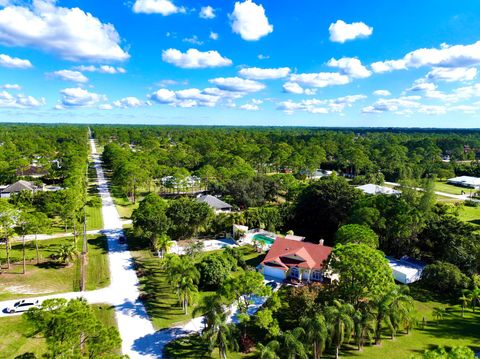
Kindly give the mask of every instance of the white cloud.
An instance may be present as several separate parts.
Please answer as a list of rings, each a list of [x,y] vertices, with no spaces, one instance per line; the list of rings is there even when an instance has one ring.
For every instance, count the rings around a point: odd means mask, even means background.
[[[135,97],[129,96],[131,97],[126,97],[119,100],[113,102],[112,105],[119,108],[131,108],[140,107],[146,105],[146,103],[142,101]]]
[[[172,1],[168,0],[136,0],[133,6],[133,10],[135,13],[156,14],[160,14],[166,16],[177,13],[185,13],[186,9],[183,7],[177,7]]]
[[[265,85],[259,82],[247,79],[243,79],[238,77],[234,77],[224,78],[220,77],[220,78],[211,79],[209,82],[213,83],[220,89],[225,91],[242,92],[256,92],[264,89]]]
[[[54,53],[68,60],[79,60],[102,61],[108,60],[121,61],[128,59],[130,55],[120,47],[120,37],[113,25],[103,23],[96,17],[78,8],[55,7],[55,2],[51,0],[37,0],[32,2],[31,7],[23,6],[8,6],[0,11],[0,42],[9,46],[32,47],[39,48],[49,53]]]
[[[232,100],[244,96],[244,93],[232,93],[227,91],[223,91],[217,88],[206,88],[202,90],[195,88],[174,91],[166,89],[160,89],[148,96],[151,100],[161,104],[167,104],[176,107],[181,107],[185,108],[194,107],[214,107],[223,102],[227,104]]]
[[[387,90],[377,90],[372,93],[376,96],[382,97],[386,97],[391,96],[391,92]]]
[[[107,74],[111,74],[126,73],[126,70],[122,67],[117,67],[106,65],[97,66],[91,65],[86,66],[82,65],[81,66],[77,66],[73,68],[79,71],[90,72],[97,72]]]
[[[426,78],[431,81],[443,81],[447,82],[468,81],[472,80],[476,77],[477,73],[477,69],[475,68],[460,67],[454,68],[447,68],[435,67],[431,71],[427,73]]]
[[[60,102],[56,105],[56,109],[74,108],[91,107],[95,106],[99,103],[107,100],[107,96],[87,91],[89,90],[78,88],[67,88],[60,91],[62,96]]]
[[[250,111],[256,111],[260,110],[260,108],[259,106],[255,104],[248,103],[240,106],[239,105],[239,109]]]
[[[37,99],[31,96],[21,94],[13,95],[6,91],[0,91],[0,107],[9,108],[21,108],[25,109],[30,108],[37,108],[42,106],[46,103],[44,98]]]
[[[407,92],[419,92],[432,91],[436,90],[437,86],[435,84],[428,82],[423,79],[420,79],[415,81],[411,87],[406,89]]]
[[[291,82],[285,82],[282,87],[284,92],[287,93],[300,94],[313,95],[316,93],[316,89],[305,89],[298,84],[299,83]]]
[[[203,68],[218,67],[229,66],[233,63],[230,59],[221,56],[218,52],[213,50],[204,52],[200,52],[199,50],[195,49],[189,49],[186,53],[182,53],[182,52],[176,49],[171,48],[162,52],[162,57],[163,61],[170,63],[178,67],[192,69]]]
[[[0,55],[0,66],[11,68],[25,69],[33,67],[30,61],[29,60],[11,57],[9,55],[1,54]]]
[[[98,106],[98,109],[103,110],[112,110],[113,108],[113,106],[109,104],[102,104]]]
[[[350,95],[332,99],[321,100],[319,99],[308,99],[297,102],[290,100],[284,101],[277,104],[277,109],[283,111],[288,114],[292,114],[296,111],[302,111],[315,114],[342,113],[346,107],[351,107],[355,102],[368,98],[364,95]]]
[[[70,81],[80,83],[84,83],[88,82],[88,78],[78,71],[66,70],[60,70],[53,72],[51,75],[61,80],[66,81]]]
[[[344,42],[358,38],[370,36],[373,32],[373,28],[368,26],[362,22],[357,22],[349,24],[344,22],[343,20],[337,20],[337,22],[333,23],[329,26],[330,40],[334,42],[344,43]]]
[[[216,17],[214,9],[210,6],[205,6],[207,7],[202,7],[199,13],[200,18],[207,19],[212,19]]]
[[[256,57],[260,60],[265,60],[270,58],[270,56],[268,55],[260,54]]]
[[[401,59],[373,63],[372,66],[373,71],[378,73],[409,68],[417,68],[427,66],[453,68],[463,68],[473,66],[480,64],[480,41],[469,45],[452,45],[443,44],[438,48],[426,48],[418,49],[408,53]]]
[[[250,68],[244,68],[239,71],[239,75],[245,78],[254,80],[258,80],[279,79],[288,76],[291,70],[287,67],[277,68],[262,68],[252,67]]]
[[[310,73],[292,74],[289,79],[289,82],[294,82],[304,87],[317,87],[321,88],[330,86],[334,85],[338,85],[349,84],[350,80],[349,76],[342,74],[338,73],[326,72],[322,72],[318,73]]]
[[[338,60],[333,58],[328,61],[327,66],[339,68],[341,73],[350,77],[351,78],[366,78],[371,76],[371,72],[364,66],[362,64],[360,60],[355,58],[344,57]]]
[[[258,5],[250,0],[246,0],[243,2],[235,2],[234,10],[230,17],[232,21],[232,28],[233,32],[238,34],[245,40],[250,41],[254,41],[258,40],[262,37],[267,35],[273,31],[273,26],[269,22],[262,5]]]
[[[196,35],[190,36],[192,37],[182,39],[182,42],[185,42],[190,43],[196,45],[202,45],[203,43],[203,41],[199,40],[198,36]]]
[[[380,73],[389,72],[395,70],[403,70],[407,69],[406,64],[404,60],[388,60],[386,61],[381,61],[372,63],[371,65],[372,71],[376,73]]]
[[[362,109],[362,112],[372,114],[376,113],[393,112],[401,110],[409,110],[421,107],[421,104],[418,102],[419,98],[411,96],[409,97],[404,97],[389,99],[379,99],[373,104]]]
[[[9,90],[15,90],[19,91],[21,90],[21,86],[17,84],[7,84],[0,86],[0,88],[1,88]]]
[[[218,33],[212,32],[210,32],[209,37],[210,39],[214,40],[218,40],[219,36]]]

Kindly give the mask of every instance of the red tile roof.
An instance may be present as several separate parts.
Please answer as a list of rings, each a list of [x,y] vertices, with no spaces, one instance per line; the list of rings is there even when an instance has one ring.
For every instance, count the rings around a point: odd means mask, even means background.
[[[332,248],[324,245],[317,244],[286,239],[287,238],[277,237],[262,263],[264,265],[272,266],[287,270],[291,267],[296,267],[310,269],[322,269],[324,263],[332,251]]]

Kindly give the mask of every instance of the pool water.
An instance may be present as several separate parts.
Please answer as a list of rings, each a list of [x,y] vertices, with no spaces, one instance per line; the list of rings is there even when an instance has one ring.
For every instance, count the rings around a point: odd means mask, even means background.
[[[271,238],[260,234],[257,234],[253,236],[254,238],[255,239],[266,244],[268,244],[270,245],[274,243],[274,239]]]

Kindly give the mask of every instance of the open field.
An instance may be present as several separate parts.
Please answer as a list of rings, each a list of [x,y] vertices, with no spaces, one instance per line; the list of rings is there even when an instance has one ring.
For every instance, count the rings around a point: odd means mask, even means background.
[[[45,339],[39,336],[33,336],[33,330],[27,321],[22,318],[22,316],[17,316],[13,317],[0,318],[0,352],[2,358],[13,358],[18,355],[26,353],[33,353],[39,359],[46,351],[46,346]],[[94,305],[93,310],[102,323],[109,326],[116,326],[114,312],[113,308],[108,305]]]
[[[55,254],[63,244],[72,243],[73,238],[61,238],[57,239],[39,241],[39,250],[40,264],[36,265],[36,254],[34,241],[26,242],[27,274],[22,275],[22,243],[18,242],[12,244],[11,257],[12,262],[11,269],[5,269],[5,246],[0,246],[0,260],[4,268],[3,272],[0,278],[0,300],[10,299],[33,295],[75,291],[79,290],[80,276],[80,269],[79,260],[75,260],[72,264],[65,266],[49,259],[50,255]],[[105,239],[100,236],[88,236],[89,258],[87,268],[87,289],[91,290],[107,286],[110,281],[109,277],[108,260]],[[77,243],[78,251],[82,250],[80,238]]]

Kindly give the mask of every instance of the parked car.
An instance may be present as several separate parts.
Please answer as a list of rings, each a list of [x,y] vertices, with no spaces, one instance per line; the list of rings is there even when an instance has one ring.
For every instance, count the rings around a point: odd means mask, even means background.
[[[275,291],[280,287],[280,283],[279,283],[275,281],[270,281],[266,283],[266,286],[270,287],[273,290],[271,291]]]
[[[36,307],[40,304],[38,300],[34,301],[28,300],[23,300],[16,302],[12,307],[8,307],[7,310],[8,313],[17,313],[24,312],[30,309],[31,308]]]
[[[122,235],[118,238],[118,242],[121,244],[126,244],[126,237],[123,235]]]

